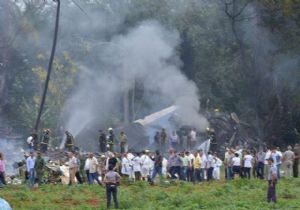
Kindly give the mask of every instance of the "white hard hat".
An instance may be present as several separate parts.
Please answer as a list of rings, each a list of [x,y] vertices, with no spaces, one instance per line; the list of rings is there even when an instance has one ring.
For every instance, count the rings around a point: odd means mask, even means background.
[[[112,131],[114,129],[110,127],[109,129],[108,127],[108,131]]]

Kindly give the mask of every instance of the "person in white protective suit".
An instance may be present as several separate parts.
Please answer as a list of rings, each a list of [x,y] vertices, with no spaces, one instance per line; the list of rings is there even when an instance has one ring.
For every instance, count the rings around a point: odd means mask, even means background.
[[[213,173],[213,178],[216,180],[220,180],[220,168],[222,165],[222,161],[221,159],[217,157],[217,153],[215,153],[213,159],[213,168],[214,166]]]
[[[141,158],[139,153],[135,153],[137,154],[132,158],[131,162],[132,161],[133,166],[134,180],[136,181],[140,181],[141,179]]]
[[[124,175],[128,177],[129,179],[133,179],[133,171],[132,162],[131,160],[133,155],[131,154],[124,153],[124,155],[122,159],[121,165],[122,167],[121,166],[121,171],[122,175]]]
[[[143,155],[141,157],[141,168],[142,180],[147,181],[145,180],[149,181],[150,180],[150,176],[153,166],[153,162],[150,158],[149,156],[149,152],[150,151],[146,150],[144,152],[143,150]]]

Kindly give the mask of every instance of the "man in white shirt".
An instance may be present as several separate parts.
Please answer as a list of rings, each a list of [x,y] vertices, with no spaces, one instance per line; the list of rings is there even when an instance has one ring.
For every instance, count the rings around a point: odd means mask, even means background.
[[[282,161],[281,162],[282,154],[279,149],[279,147],[275,148],[277,147],[274,147],[271,152],[271,158],[273,158],[274,163],[272,163],[276,166],[277,170],[277,179],[280,179],[280,168]]]
[[[213,168],[214,166],[213,173],[213,178],[216,180],[220,180],[220,168],[222,165],[222,163],[221,158],[220,160],[217,156],[217,153],[214,153],[213,162]]]
[[[35,162],[36,158],[35,157],[34,152],[30,152],[30,156],[26,159],[26,168],[29,175],[29,187],[33,187],[35,183]]]
[[[131,161],[132,161],[133,166],[134,176],[135,181],[140,181],[141,179],[141,158],[139,153],[137,153],[135,157],[133,157]]]
[[[249,180],[251,177],[250,172],[252,167],[252,163],[253,157],[248,150],[247,152],[246,150],[246,155],[244,157],[244,176],[248,178]]]
[[[211,181],[213,178],[213,171],[214,167],[213,166],[213,156],[210,151],[209,153],[208,151],[207,163],[206,161],[207,176],[207,181]]]
[[[69,172],[69,176],[70,180],[69,181],[69,185],[75,184],[75,176],[77,169],[78,165],[77,164],[77,160],[75,156],[72,152],[68,152],[69,162],[68,160]]]
[[[235,155],[232,159],[232,164],[231,162],[233,169],[232,167],[234,176],[233,179],[236,175],[240,176],[241,170],[241,166],[240,168],[241,164],[241,159],[239,158],[239,154],[237,153],[233,154]]]
[[[202,161],[200,168],[200,181],[204,181],[206,177],[206,172],[205,168],[206,170],[206,165],[207,159],[206,154],[201,150],[200,149],[201,163]]]
[[[84,169],[87,177],[87,182],[90,183],[89,169],[90,167],[90,159],[87,157],[85,161]]]
[[[128,154],[126,153],[124,153],[122,160],[121,167],[121,171],[122,175],[128,176],[129,177],[132,173],[132,167],[131,169],[132,164],[128,157]]]
[[[94,157],[93,153],[90,153],[89,156],[89,183],[91,186],[94,182],[95,179],[99,185],[102,185],[98,177],[99,176],[98,173],[98,160]]]
[[[269,171],[270,165],[269,167],[268,161],[271,157],[272,152],[271,149],[267,148],[266,151],[264,165],[265,165],[264,176],[267,180],[268,173],[269,175]]]
[[[142,156],[141,157],[141,168],[142,178],[144,181],[149,180],[150,180],[150,176],[151,168],[153,164],[153,162],[150,158],[148,154],[149,153],[148,151],[144,151]]]

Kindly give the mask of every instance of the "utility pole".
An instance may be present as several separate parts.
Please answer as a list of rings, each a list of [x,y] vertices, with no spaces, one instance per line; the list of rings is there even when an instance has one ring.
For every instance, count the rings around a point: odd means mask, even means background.
[[[41,102],[40,105],[38,114],[35,125],[34,130],[37,134],[39,128],[40,120],[44,107],[45,102],[48,89],[48,86],[52,69],[52,66],[54,58],[56,48],[57,38],[59,26],[60,8],[60,0],[52,0],[57,3],[56,18],[55,25],[54,36],[53,40],[52,49],[49,62],[45,84]]]

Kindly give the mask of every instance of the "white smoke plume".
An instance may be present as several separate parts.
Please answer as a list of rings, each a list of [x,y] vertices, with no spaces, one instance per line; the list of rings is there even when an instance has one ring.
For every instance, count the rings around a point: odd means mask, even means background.
[[[18,170],[13,167],[13,165],[15,162],[19,162],[24,158],[23,153],[24,155],[23,145],[24,147],[23,142],[18,139],[19,140],[6,139],[0,138],[0,153],[1,151],[4,155],[4,158],[6,170],[6,174],[8,175],[12,175],[17,174]]]
[[[200,105],[198,92],[195,84],[187,79],[180,71],[180,67],[181,63],[176,52],[176,48],[180,44],[180,40],[178,32],[165,29],[157,21],[146,21],[131,30],[126,34],[113,37],[109,43],[96,42],[93,48],[100,48],[98,69],[91,69],[87,67],[82,67],[79,85],[77,90],[67,103],[65,109],[68,113],[68,120],[66,126],[75,136],[90,123],[104,124],[110,121],[110,119],[115,113],[122,112],[122,98],[124,91],[134,87],[134,82],[137,81],[143,86],[143,100],[149,108],[141,108],[141,112],[145,113],[159,110],[173,104],[180,106],[183,123],[202,129],[206,128],[208,124],[205,118],[199,114]]]

